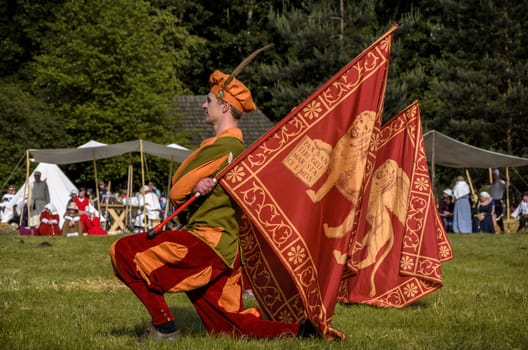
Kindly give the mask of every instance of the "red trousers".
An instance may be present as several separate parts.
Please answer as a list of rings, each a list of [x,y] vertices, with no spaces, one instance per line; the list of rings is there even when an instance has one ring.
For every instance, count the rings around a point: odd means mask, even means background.
[[[260,338],[269,338],[283,336],[296,336],[300,325],[263,319],[260,310],[255,308],[243,309],[240,258],[236,261],[233,269],[229,268],[208,245],[185,230],[163,231],[151,240],[143,233],[123,237],[112,245],[110,252],[115,274],[130,288],[146,307],[152,318],[152,325],[159,325],[175,319],[162,295],[167,292],[186,292],[193,305],[197,311],[207,331],[211,333],[223,333]]]

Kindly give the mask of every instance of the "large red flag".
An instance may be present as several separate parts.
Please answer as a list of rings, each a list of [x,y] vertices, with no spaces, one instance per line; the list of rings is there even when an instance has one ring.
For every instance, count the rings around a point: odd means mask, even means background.
[[[419,111],[419,102],[416,101],[384,125],[378,134],[373,137],[373,147],[375,154],[375,165],[370,176],[367,176],[364,195],[359,212],[357,231],[352,239],[347,267],[356,274],[342,283],[338,300],[343,302],[360,303],[388,307],[403,307],[442,287],[441,263],[453,258],[453,252],[438,213],[428,171]]]
[[[234,161],[227,174],[221,178],[221,184],[241,206],[247,218],[241,228],[241,244],[246,263],[246,271],[258,300],[270,319],[296,323],[307,316],[326,338],[345,338],[343,333],[330,327],[346,258],[358,200],[363,180],[373,130],[379,125],[388,71],[394,26],[327,82]]]

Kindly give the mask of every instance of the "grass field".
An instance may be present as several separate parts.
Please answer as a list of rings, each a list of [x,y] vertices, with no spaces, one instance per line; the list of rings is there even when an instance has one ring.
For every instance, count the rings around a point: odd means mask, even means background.
[[[0,235],[0,298],[1,302],[0,331],[0,349],[282,349],[528,349],[528,234],[486,235],[449,235],[457,258],[443,265],[444,288],[403,310],[383,309],[360,305],[337,305],[333,326],[349,335],[347,340],[339,342],[316,339],[301,340],[295,339],[253,340],[224,337],[213,337],[206,334],[199,318],[184,294],[168,295],[167,299],[176,317],[177,326],[184,332],[181,341],[175,344],[135,344],[135,339],[149,322],[148,315],[133,294],[113,277],[107,249],[118,236],[69,238],[61,237],[29,237],[5,232]]]

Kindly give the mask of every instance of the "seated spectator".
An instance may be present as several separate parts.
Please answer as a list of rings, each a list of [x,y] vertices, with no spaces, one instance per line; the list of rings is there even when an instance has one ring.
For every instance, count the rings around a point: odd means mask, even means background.
[[[474,232],[495,233],[494,220],[495,213],[494,210],[494,202],[491,196],[488,192],[481,192],[479,195],[479,201],[476,208],[476,212],[474,216]]]
[[[124,205],[128,204],[127,203],[127,190],[125,189],[121,189],[119,198],[119,202]]]
[[[452,231],[453,213],[454,205],[453,198],[453,194],[451,189],[445,189],[442,194],[442,197],[439,202],[439,214],[443,222],[444,227],[447,233]]]
[[[17,229],[20,223],[20,212],[17,204],[14,204],[13,207],[12,211],[13,213],[12,217],[8,220],[8,224],[15,227]]]
[[[517,232],[519,232],[524,229],[525,226],[528,219],[528,192],[524,192],[521,201],[512,214],[512,218],[519,218],[519,223],[518,227]]]
[[[99,185],[100,204],[103,205],[107,203],[110,204],[114,204],[116,200],[116,195],[110,192],[104,182],[100,182]]]
[[[85,232],[89,235],[106,235],[107,233],[101,226],[100,219],[98,215],[97,211],[92,205],[88,206],[86,210],[87,218],[87,229]]]
[[[10,209],[8,205],[9,203],[9,199],[5,197],[5,194],[1,202],[0,203],[0,222],[7,222],[10,218],[11,215],[12,217],[12,212],[11,207]]]
[[[18,203],[13,205],[13,218],[8,222],[14,225],[15,223],[18,228],[19,224],[22,227],[27,227],[28,225],[28,209],[27,198],[22,199],[24,200],[20,199]]]
[[[141,193],[139,197],[139,203],[138,214],[135,219],[134,228],[135,233],[146,231],[150,228],[152,228],[152,220],[160,220],[161,208],[158,196],[154,193],[152,191],[150,187],[146,185],[141,188]],[[146,221],[144,214],[146,214]]]
[[[74,201],[68,204],[67,210],[64,216],[64,222],[62,228],[62,234],[68,237],[77,236],[82,235],[82,226],[78,208]]]
[[[103,196],[107,194],[108,191],[105,183],[104,182],[100,182],[99,185],[99,195],[100,195],[102,199],[103,197]]]
[[[95,195],[93,189],[89,188],[87,188],[86,191],[86,196],[88,199],[91,205],[95,205],[94,204],[96,200]]]
[[[86,190],[84,187],[80,187],[78,192],[74,189],[71,194],[72,196],[72,201],[76,203],[78,208],[81,219],[82,228],[82,232],[87,232],[88,221],[88,217],[86,211],[87,207],[90,205],[90,201],[86,194]]]
[[[3,201],[7,198],[8,203],[16,194],[16,191],[14,185],[9,185],[7,193],[3,195],[2,200]]]
[[[148,185],[150,188],[150,190],[158,196],[158,199],[161,195],[161,192],[157,187],[156,183],[154,181],[150,181]]]
[[[59,226],[59,215],[56,210],[52,203],[45,204],[44,210],[40,214],[40,224],[36,233],[35,231],[35,235],[46,236],[50,236],[61,235],[61,230]]]

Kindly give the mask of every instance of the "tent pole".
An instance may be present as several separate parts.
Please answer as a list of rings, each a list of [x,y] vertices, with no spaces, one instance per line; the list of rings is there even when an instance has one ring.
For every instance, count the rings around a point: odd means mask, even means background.
[[[125,224],[128,228],[130,223],[129,217],[130,201],[130,199],[129,201],[130,196],[129,192],[131,180],[132,165],[131,163],[132,159],[130,159],[130,162],[128,166],[128,174],[127,183],[126,198],[125,203],[123,203],[125,207],[124,209],[125,213],[124,216],[125,220]]]
[[[105,212],[107,216],[108,214],[108,207],[110,199],[111,191],[111,181],[108,182],[107,191],[107,196],[105,199]],[[107,221],[105,216],[105,228],[106,230]]]
[[[143,141],[144,140],[140,139],[140,148],[141,168],[141,185],[140,189],[145,185],[144,166],[144,160],[143,145]],[[146,210],[145,195],[144,190],[142,194],[143,204],[143,224],[146,232],[147,228],[147,224],[148,220],[146,216]],[[142,192],[141,189],[140,192]]]
[[[491,184],[493,181],[492,172],[492,168],[488,168],[489,183]]]
[[[29,189],[30,164],[30,161],[29,150],[26,150],[26,184],[22,202],[22,208],[20,208],[21,212],[20,221],[20,227],[22,224],[24,213],[24,199],[26,199],[27,213],[27,224],[29,227],[29,222],[31,214],[30,207],[31,207],[30,202],[31,204],[31,192]]]
[[[470,174],[468,169],[467,168],[465,169],[466,175],[467,176],[471,191],[473,199],[475,200],[475,192],[471,179]]]
[[[509,168],[510,167],[506,166],[506,217],[508,221],[510,218],[510,204],[509,187],[510,181],[509,172]]]
[[[130,227],[130,225],[132,221],[133,210],[131,207],[132,205],[131,200],[133,188],[133,160],[132,155],[131,153],[129,158],[128,173],[126,192],[126,196],[125,215],[125,220],[127,227]]]
[[[95,151],[93,151],[93,158],[94,174],[95,178],[96,198],[96,202],[99,213],[99,217],[101,217],[102,216],[100,203],[101,203],[99,195],[98,176],[96,165],[96,162]],[[106,216],[105,219],[106,221]]]
[[[169,196],[171,188],[172,182],[172,169],[173,165],[174,157],[171,157],[170,165],[169,170],[168,182],[166,194],[166,199],[165,208],[164,217],[167,217],[169,207],[170,203]]]

